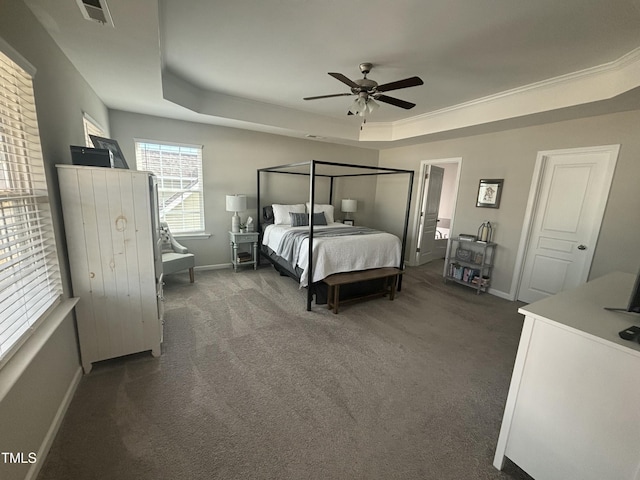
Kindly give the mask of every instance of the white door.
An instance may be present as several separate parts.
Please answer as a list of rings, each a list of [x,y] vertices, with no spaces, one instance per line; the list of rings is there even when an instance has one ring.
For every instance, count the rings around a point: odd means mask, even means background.
[[[424,186],[421,204],[421,226],[419,236],[417,256],[418,266],[430,262],[434,257],[435,241],[439,207],[444,175],[444,169],[433,165],[428,165],[425,171]]]
[[[537,198],[533,212],[531,227],[518,296],[518,300],[530,303],[578,286],[587,280],[610,187],[619,146],[586,148],[549,152],[538,157],[542,166]]]

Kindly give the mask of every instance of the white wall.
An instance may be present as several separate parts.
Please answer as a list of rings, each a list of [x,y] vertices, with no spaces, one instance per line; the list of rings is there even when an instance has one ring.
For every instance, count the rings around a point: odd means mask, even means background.
[[[494,239],[498,244],[492,287],[506,294],[512,290],[512,278],[537,151],[599,145],[621,144],[621,150],[589,279],[617,270],[636,274],[640,266],[640,195],[637,190],[640,176],[640,137],[636,128],[640,123],[640,110],[591,117],[493,133],[383,150],[380,155],[380,166],[418,169],[422,160],[456,157],[463,159],[453,234],[464,233],[476,233],[479,225],[488,219],[495,226]],[[499,209],[476,208],[475,203],[480,178],[503,178],[505,182]],[[394,201],[398,206],[402,201],[393,195],[396,186],[384,179],[378,181],[376,203],[384,205]],[[415,189],[412,208],[416,208]],[[388,215],[382,219],[390,226]]]
[[[1,0],[0,5],[0,38],[37,69],[34,80],[34,88],[43,155],[49,190],[64,287],[66,297],[71,293],[55,163],[70,163],[69,145],[84,145],[83,110],[103,124],[108,125],[108,113],[106,108],[53,41],[21,0]],[[66,394],[73,389],[80,366],[73,315],[68,315],[35,356],[6,395],[0,399],[0,450],[7,452],[39,452],[43,443],[51,439],[49,430],[64,404]],[[0,477],[4,480],[23,479],[27,473],[30,464],[6,464],[0,460]],[[10,360],[3,368],[3,373],[19,369]],[[39,462],[45,459],[40,455]]]
[[[232,214],[225,211],[225,194],[241,193],[248,195],[248,211],[241,214],[243,220],[249,215],[257,219],[256,201],[257,169],[272,166],[315,160],[377,166],[379,151],[331,144],[322,142],[168,119],[119,111],[110,111],[110,128],[112,136],[117,140],[130,166],[135,165],[134,139],[139,138],[171,142],[203,145],[203,159],[205,226],[211,237],[207,239],[179,239],[195,254],[197,266],[221,265],[230,263],[228,232],[230,228]],[[262,197],[272,203],[303,203],[309,199],[309,177],[287,175],[263,174]],[[355,217],[361,223],[369,223],[374,220],[372,213],[375,195],[375,177],[366,177],[356,180],[336,180],[334,202],[336,218],[341,218],[340,199],[347,197],[359,199],[359,209]],[[328,182],[318,178],[316,203],[326,203],[328,199]]]

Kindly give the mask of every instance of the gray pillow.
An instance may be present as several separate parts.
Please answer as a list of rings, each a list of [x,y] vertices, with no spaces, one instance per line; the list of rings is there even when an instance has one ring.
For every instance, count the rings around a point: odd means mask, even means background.
[[[320,212],[318,213],[314,213],[313,216],[313,224],[316,225],[327,225],[327,222],[326,217],[324,212]]]
[[[297,213],[289,212],[292,227],[301,226],[309,226],[308,218],[308,214],[304,213]],[[319,213],[313,213],[313,225],[327,225],[326,218],[323,211]]]
[[[291,225],[292,227],[303,226],[308,226],[308,214],[304,213],[298,213],[290,212],[289,215],[290,215]]]
[[[263,207],[263,223],[267,225],[270,225],[274,223],[274,216],[273,207],[270,205]]]

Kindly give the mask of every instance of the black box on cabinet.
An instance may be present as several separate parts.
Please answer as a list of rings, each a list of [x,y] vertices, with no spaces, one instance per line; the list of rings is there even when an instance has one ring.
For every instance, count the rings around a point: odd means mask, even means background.
[[[107,149],[99,149],[80,146],[74,146],[70,146],[72,164],[75,165],[101,167],[113,168],[113,154]]]

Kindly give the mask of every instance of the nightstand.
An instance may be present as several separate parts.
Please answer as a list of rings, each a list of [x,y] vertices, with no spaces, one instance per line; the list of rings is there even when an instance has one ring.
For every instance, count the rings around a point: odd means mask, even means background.
[[[257,232],[236,233],[229,231],[231,254],[231,262],[235,271],[237,272],[237,267],[242,266],[253,265],[255,271],[257,269],[258,245],[259,233]],[[238,251],[238,246],[244,244],[251,244],[251,248],[249,252],[242,251]]]

